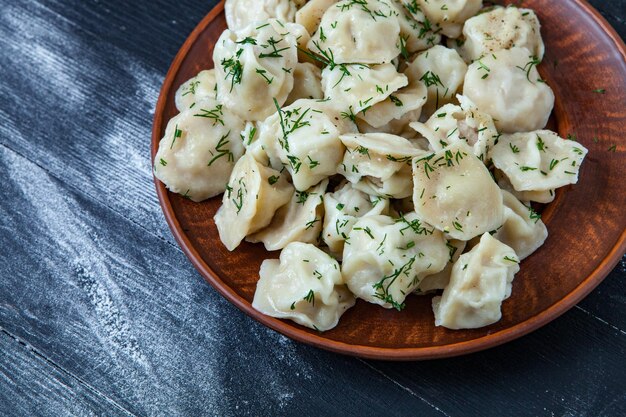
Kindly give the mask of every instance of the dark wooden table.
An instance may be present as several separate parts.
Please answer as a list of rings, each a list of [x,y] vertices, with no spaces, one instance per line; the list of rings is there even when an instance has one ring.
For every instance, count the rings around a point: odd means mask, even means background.
[[[408,363],[385,363],[340,356],[296,343],[258,324],[224,300],[199,276],[173,240],[156,199],[149,157],[151,123],[159,89],[170,63],[185,38],[216,1],[4,0],[0,2],[0,327],[0,415],[232,415],[609,416],[626,415],[626,260],[621,263],[599,288],[573,310],[537,332],[499,348],[450,360]],[[626,0],[592,2],[626,38]]]

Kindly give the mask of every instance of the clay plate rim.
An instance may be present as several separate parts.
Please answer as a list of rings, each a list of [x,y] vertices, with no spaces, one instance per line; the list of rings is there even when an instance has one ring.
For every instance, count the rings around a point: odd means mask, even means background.
[[[262,314],[252,308],[251,304],[223,282],[219,277],[203,260],[183,231],[173,209],[167,189],[160,181],[154,178],[157,194],[167,222],[176,240],[186,255],[208,283],[212,285],[219,293],[245,313],[270,328],[295,340],[333,352],[366,358],[382,360],[426,360],[459,356],[491,348],[511,341],[527,334],[545,325],[571,309],[601,283],[604,278],[613,270],[626,251],[626,230],[623,231],[609,255],[601,261],[592,273],[564,298],[550,307],[521,323],[485,336],[470,340],[441,346],[408,348],[386,348],[349,344],[328,339],[322,336],[309,333],[291,324]],[[188,37],[173,61],[164,80],[155,111],[152,136],[151,160],[154,160],[160,139],[163,124],[162,115],[177,72],[190,49],[211,22],[224,10],[224,0],[222,0],[207,14]],[[602,29],[612,40],[626,62],[626,46],[618,34],[596,9],[585,0],[574,0]]]

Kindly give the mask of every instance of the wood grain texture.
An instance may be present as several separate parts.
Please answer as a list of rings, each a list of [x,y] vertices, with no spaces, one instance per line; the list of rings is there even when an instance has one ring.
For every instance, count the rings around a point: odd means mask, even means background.
[[[491,326],[474,330],[452,331],[434,325],[430,296],[409,297],[404,311],[386,310],[359,300],[356,306],[343,315],[338,327],[322,334],[289,321],[265,316],[251,307],[261,262],[269,256],[261,244],[243,244],[231,253],[221,243],[213,217],[222,200],[220,196],[199,204],[168,192],[163,184],[157,181],[157,191],[168,222],[178,242],[199,271],[216,289],[246,313],[272,328],[297,340],[338,352],[376,359],[431,359],[463,354],[495,346],[525,334],[557,317],[580,301],[607,275],[626,249],[626,217],[621,215],[626,204],[626,193],[621,185],[626,174],[625,155],[621,148],[616,152],[606,151],[612,144],[621,143],[621,132],[626,131],[626,48],[584,2],[554,1],[548,9],[540,2],[528,0],[525,5],[536,10],[543,27],[542,34],[548,50],[540,69],[557,97],[554,116],[561,137],[577,137],[589,150],[578,184],[559,190],[556,200],[544,210],[543,219],[551,234],[542,248],[522,263],[514,284],[512,296],[502,305],[502,320]],[[213,45],[226,26],[222,2],[199,23],[178,53],[166,77],[157,105],[152,140],[153,158],[168,122],[178,112],[174,104],[174,95],[179,86],[200,70],[212,68]],[[601,79],[614,79],[614,85],[604,94],[593,93],[600,87]],[[570,25],[561,25],[562,16],[569,16]]]
[[[462,358],[410,364],[381,363],[344,357],[299,344],[270,331],[241,313],[205,283],[175,244],[161,215],[152,183],[148,153],[152,114],[161,82],[182,41],[215,3],[186,0],[141,2],[81,0],[23,0],[0,3],[0,152],[0,245],[3,253],[0,276],[0,415],[224,415],[385,415],[462,416],[466,415],[613,416],[626,414],[623,362],[626,339],[626,262],[622,262],[603,283],[576,308],[543,329],[510,344]],[[625,37],[626,0],[593,2]]]
[[[0,408],[0,413],[9,412],[14,415],[40,415],[44,414],[55,415],[71,414],[76,415],[95,415],[126,416],[130,414],[114,402],[104,397],[98,392],[54,364],[29,345],[0,329],[0,384],[3,388],[0,392],[0,403],[5,409]],[[17,403],[16,398],[23,399]],[[9,410],[8,405],[12,406]]]

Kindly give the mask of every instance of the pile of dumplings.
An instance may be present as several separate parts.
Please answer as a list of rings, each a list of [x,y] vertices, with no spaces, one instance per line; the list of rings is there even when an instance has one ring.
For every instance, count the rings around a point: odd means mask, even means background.
[[[268,251],[282,250],[279,258],[263,261],[252,307],[269,316],[288,319],[322,332],[333,328],[358,298],[388,309],[403,310],[413,295],[436,294],[432,300],[435,324],[451,329],[480,328],[501,319],[501,304],[508,298],[521,261],[542,246],[549,233],[531,203],[551,203],[557,188],[576,183],[587,148],[545,129],[556,98],[537,70],[544,53],[539,20],[532,10],[513,7],[484,7],[480,0],[300,0],[226,0],[225,9],[228,26],[216,43],[213,51],[214,69],[203,71],[180,87],[175,97],[179,113],[169,122],[154,162],[154,173],[171,191],[198,202],[223,194],[222,203],[214,218],[222,243],[232,252],[245,240],[263,244]]]

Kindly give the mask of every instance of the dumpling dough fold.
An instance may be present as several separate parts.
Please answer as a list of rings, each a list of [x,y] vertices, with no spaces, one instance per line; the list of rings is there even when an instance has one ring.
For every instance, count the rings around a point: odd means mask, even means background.
[[[448,261],[449,253],[444,235],[436,229],[420,220],[416,213],[409,213],[397,219],[382,215],[363,217],[354,224],[344,247],[342,271],[349,289],[357,297],[386,308],[403,309],[405,298],[417,288],[424,277],[442,271]]]
[[[251,154],[247,153],[236,164],[223,197],[222,204],[214,218],[221,240],[228,250],[233,251],[246,236],[264,228],[270,223],[277,209],[286,204],[290,199],[294,191],[292,186],[287,182],[286,176],[257,162]]]
[[[548,237],[548,231],[539,214],[530,207],[523,204],[513,195],[506,191],[502,190],[504,204],[505,206],[504,223],[497,231],[494,235],[494,238],[514,249],[520,260],[524,260],[542,246]]]
[[[319,27],[307,45],[308,49],[333,65],[350,63],[373,64],[389,63],[400,54],[399,42],[400,30],[400,25],[393,7],[384,0],[343,0],[331,6],[324,12]]]
[[[561,138],[554,132],[543,130],[538,131],[501,136],[497,144],[490,153],[494,165],[503,172],[517,191],[546,191],[577,183],[581,164],[589,151],[581,144],[574,141]]]
[[[542,61],[545,49],[540,30],[540,23],[533,10],[514,7],[496,7],[492,10],[475,16],[467,20],[463,29],[464,40],[462,46],[458,48],[462,56],[470,63],[483,57],[503,49],[509,49],[515,47],[525,48]],[[454,46],[455,40],[450,40],[449,45]]]
[[[259,127],[259,141],[267,154],[274,169],[281,171],[285,168],[291,176],[295,187],[298,191],[305,191],[328,177],[337,173],[337,169],[345,149],[339,137],[343,133],[356,131],[356,126],[349,120],[342,118],[339,111],[331,103],[321,100],[311,100],[301,99],[288,106],[281,109],[261,123]]]
[[[290,243],[297,242],[317,244],[322,228],[324,213],[324,194],[328,185],[327,179],[316,186],[306,191],[296,191],[289,202],[278,210],[271,223],[264,229],[248,237],[247,240],[253,243],[263,242],[267,251],[272,251],[282,249]]]
[[[441,326],[451,329],[474,329],[490,325],[500,320],[501,316],[501,305],[503,301],[510,297],[512,284],[515,275],[519,270],[519,260],[514,250],[495,239],[487,233],[482,236],[479,244],[469,252],[461,256],[458,261],[454,264],[449,284],[443,292],[442,297],[434,297],[432,302],[436,326]]]
[[[413,199],[416,211],[422,219],[453,238],[467,241],[486,232],[492,231],[502,225],[504,208],[501,191],[485,166],[472,152],[471,148],[462,140],[425,157],[413,159],[414,190]]]
[[[251,24],[266,21],[273,18],[286,22],[294,22],[296,11],[296,6],[292,0],[226,0],[224,8],[227,24],[229,29],[235,31],[240,30]]]
[[[252,305],[257,310],[272,317],[290,319],[301,325],[321,331],[326,331],[335,327],[343,314],[355,304],[355,299],[345,286],[338,262],[313,245],[295,242],[290,244],[281,252],[280,260],[264,260],[260,270],[260,275]]]
[[[250,121],[262,120],[275,112],[274,100],[282,106],[292,89],[294,80],[293,70],[298,61],[298,40],[301,36],[308,35],[303,27],[294,23],[284,23],[277,20],[270,20],[265,23],[254,24],[237,31],[225,30],[216,42],[213,57],[216,72],[218,99],[225,106],[245,120]]]
[[[542,80],[536,67],[540,61],[525,48],[513,48],[508,50],[501,50],[486,56],[470,65],[465,77],[463,94],[476,104],[479,110],[492,116],[496,126],[500,132],[505,133],[527,132],[542,129],[546,126],[554,106],[555,98],[554,94],[550,87]]]
[[[225,191],[228,179],[235,164],[244,153],[244,149],[240,134],[244,126],[243,121],[212,98],[204,98],[193,107],[185,110],[170,120],[162,139],[154,162],[154,175],[165,184],[169,190],[197,202],[216,196]]]

